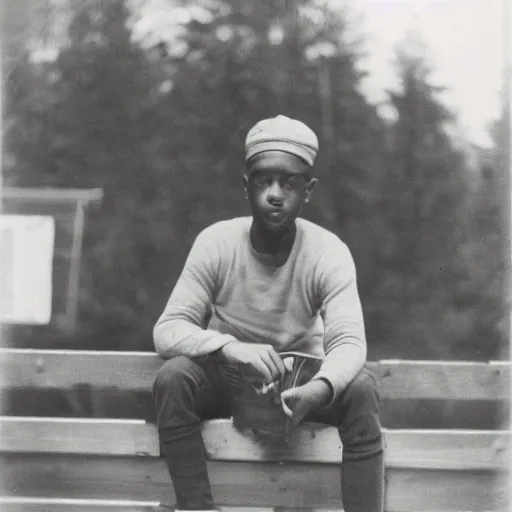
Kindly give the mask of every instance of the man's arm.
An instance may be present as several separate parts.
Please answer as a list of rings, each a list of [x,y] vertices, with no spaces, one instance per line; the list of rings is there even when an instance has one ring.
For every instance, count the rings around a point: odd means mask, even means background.
[[[153,334],[155,348],[158,354],[165,359],[177,355],[185,355],[189,357],[195,357],[205,355],[217,351],[230,342],[236,340],[233,336],[202,328],[205,319],[211,308],[220,267],[220,252],[212,228],[208,228],[199,234],[194,243],[181,274],[163,312],[154,327]]]
[[[218,232],[208,227],[197,238],[191,250],[181,275],[162,314],[155,325],[153,332],[155,349],[162,358],[168,358],[178,355],[184,355],[192,358],[217,352],[220,361],[242,365],[249,375],[257,375],[265,382],[272,382],[284,375],[285,370],[283,362],[273,347],[267,344],[245,343],[228,334],[223,334],[214,330],[201,328],[213,302],[221,265],[221,254],[217,237]]]
[[[319,372],[313,379],[323,379],[331,385],[333,392],[332,400],[336,398],[354,378],[362,368],[366,359],[367,350],[366,339],[362,309],[357,287],[355,264],[348,247],[339,240],[331,250],[325,253],[319,261],[317,269],[317,288],[322,305],[321,311],[325,328],[324,341],[326,357]]]

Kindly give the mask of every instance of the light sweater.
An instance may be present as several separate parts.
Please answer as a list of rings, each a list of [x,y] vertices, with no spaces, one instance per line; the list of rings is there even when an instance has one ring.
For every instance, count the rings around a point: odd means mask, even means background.
[[[296,236],[287,261],[280,268],[274,264],[271,256],[257,253],[252,246],[250,239],[251,217],[242,217],[216,223],[205,229],[197,236],[178,281],[154,329],[154,341],[157,352],[165,359],[179,354],[196,358],[216,351],[233,340],[271,344],[278,352],[289,351],[303,352],[325,358],[320,370],[315,377],[327,380],[333,389],[335,399],[359,371],[366,360],[366,341],[362,310],[357,288],[355,266],[349,249],[337,236],[313,223],[300,218],[296,220]]]

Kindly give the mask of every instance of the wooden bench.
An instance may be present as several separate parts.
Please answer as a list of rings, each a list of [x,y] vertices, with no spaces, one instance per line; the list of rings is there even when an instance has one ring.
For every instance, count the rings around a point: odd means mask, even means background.
[[[97,512],[101,510],[156,511],[174,502],[173,489],[159,447],[155,425],[145,419],[54,417],[16,415],[0,417],[0,510],[57,512],[67,510]],[[509,511],[509,464],[511,431],[504,429],[385,429],[386,510],[391,512],[436,511]],[[236,431],[228,420],[212,420],[204,423],[203,430],[214,496],[225,511],[248,510],[341,510],[341,449],[335,428],[305,424],[289,452],[269,451],[254,441],[249,434]],[[98,390],[117,389],[127,393],[148,393],[162,359],[153,353],[7,349],[0,349],[0,389],[4,397],[21,390],[28,392],[64,392],[73,400],[78,389]],[[427,400],[510,401],[511,364],[503,362],[480,363],[455,362],[382,361],[372,365],[379,382],[381,398],[407,401],[413,398]],[[98,408],[108,414],[108,407],[103,404]]]

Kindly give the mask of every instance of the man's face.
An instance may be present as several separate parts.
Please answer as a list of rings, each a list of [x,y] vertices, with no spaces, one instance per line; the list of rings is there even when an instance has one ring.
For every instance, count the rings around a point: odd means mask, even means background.
[[[250,202],[254,221],[266,231],[277,232],[285,231],[292,226],[304,203],[308,201],[317,180],[311,179],[308,175],[311,166],[296,156],[280,151],[267,151],[254,156],[248,163],[248,170],[244,182],[245,189]]]

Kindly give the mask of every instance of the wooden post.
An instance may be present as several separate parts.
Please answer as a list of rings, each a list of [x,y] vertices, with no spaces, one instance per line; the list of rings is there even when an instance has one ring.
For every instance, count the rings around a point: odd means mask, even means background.
[[[66,304],[66,326],[71,333],[75,328],[76,322],[79,288],[81,258],[84,223],[84,205],[82,200],[77,200],[76,207],[73,232],[73,240],[71,252],[71,257],[68,281],[68,290]]]

